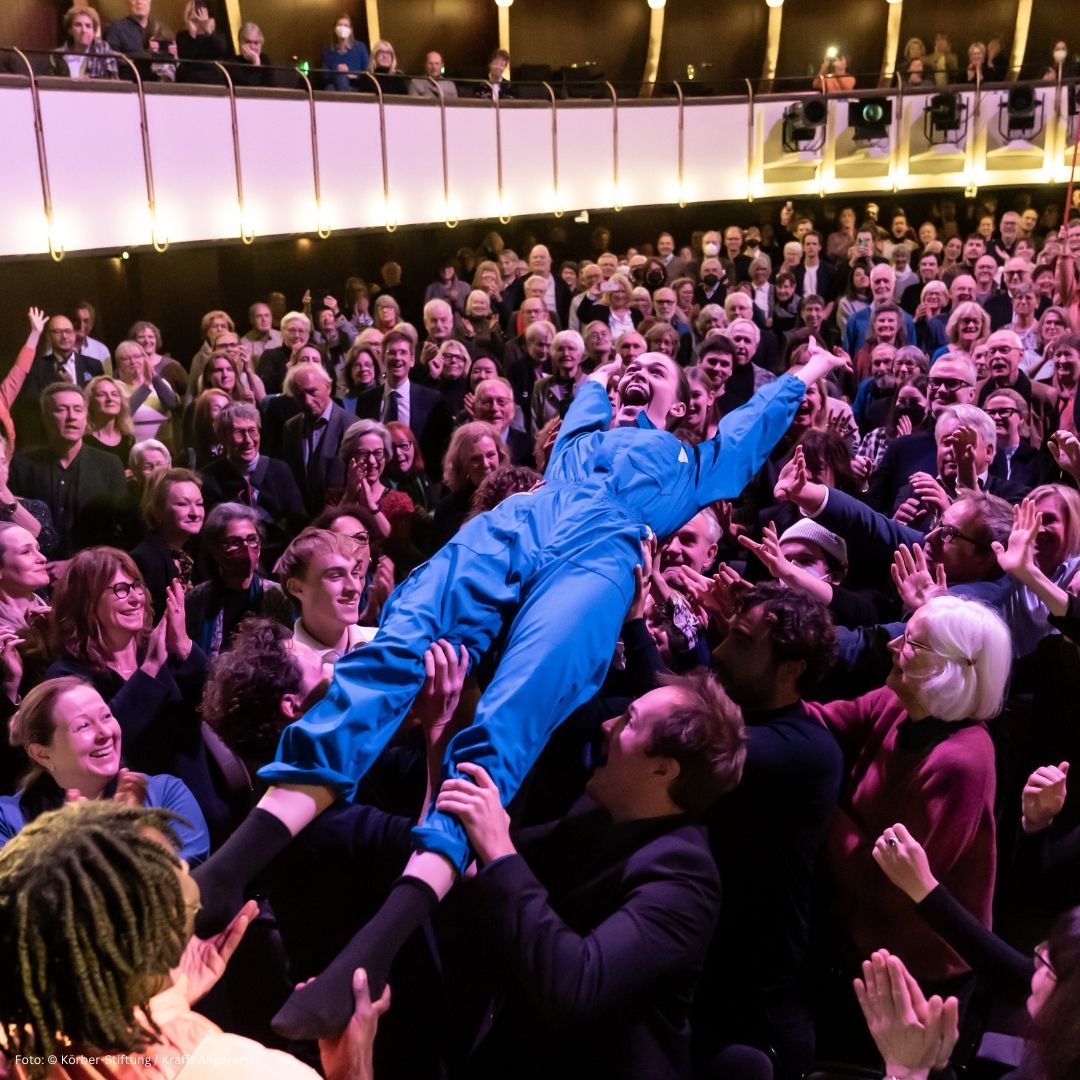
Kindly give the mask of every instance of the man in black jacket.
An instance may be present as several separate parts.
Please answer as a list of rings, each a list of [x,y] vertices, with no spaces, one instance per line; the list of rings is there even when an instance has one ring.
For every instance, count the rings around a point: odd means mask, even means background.
[[[86,427],[86,407],[82,392],[68,381],[47,386],[41,396],[41,413],[47,440],[47,446],[14,455],[10,470],[10,488],[15,494],[46,501],[59,538],[56,554],[62,559],[84,547],[117,542],[121,508],[126,490],[123,468],[114,455],[82,445]]]
[[[320,364],[302,364],[290,370],[284,380],[284,390],[301,405],[301,412],[285,423],[282,442],[284,462],[290,467],[303,497],[309,516],[315,516],[324,508],[328,489],[345,487],[347,470],[338,453],[345,431],[356,419],[332,401],[332,378]]]
[[[436,805],[461,818],[482,867],[468,889],[468,901],[502,986],[501,1005],[467,1065],[470,1077],[576,1077],[662,1080],[690,1075],[688,1007],[719,909],[719,882],[703,830],[691,818],[738,784],[744,760],[744,732],[740,713],[709,675],[678,678],[634,701],[623,715],[605,723],[606,759],[589,780],[586,799],[560,821],[511,837],[496,787],[481,767],[460,765],[472,779],[444,782]]]

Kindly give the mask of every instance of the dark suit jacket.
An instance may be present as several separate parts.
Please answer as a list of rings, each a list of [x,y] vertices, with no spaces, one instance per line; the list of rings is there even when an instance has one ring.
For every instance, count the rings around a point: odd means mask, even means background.
[[[289,464],[261,453],[252,477],[252,485],[257,491],[255,506],[266,513],[269,518],[291,535],[302,527],[308,516],[301,491]],[[202,471],[204,500],[208,511],[221,502],[246,502],[246,486],[243,478],[225,458],[212,460]]]
[[[914,472],[923,471],[933,475],[937,472],[936,443],[931,431],[919,431],[896,439],[889,443],[879,464],[871,476],[869,488],[865,501],[872,508],[890,516],[898,503],[898,493]]]
[[[524,432],[514,428],[509,428],[507,435],[506,445],[512,464],[518,466],[527,466],[531,468],[535,465],[533,453],[533,439]]]
[[[54,357],[50,355],[35,358],[20,391],[11,407],[12,419],[17,433],[19,449],[28,450],[43,446],[47,440],[40,409],[40,395],[46,387],[57,381]],[[103,367],[99,361],[81,354],[75,354],[76,386],[80,389],[84,388],[93,377],[103,374]]]
[[[294,417],[285,424],[283,439],[283,456],[285,464],[291,469],[297,485],[303,496],[308,515],[315,516],[324,508],[327,489],[346,486],[347,468],[338,453],[344,432],[357,419],[337,405],[332,405],[328,423],[316,450],[316,463],[309,469],[304,457],[307,415],[303,414]]]
[[[52,474],[56,459],[52,451],[46,447],[14,455],[10,469],[10,488],[14,494],[42,500],[48,505],[60,539],[57,556],[64,558],[85,547],[119,542],[122,514],[127,494],[123,468],[116,456],[84,445],[77,458],[78,470],[71,523],[65,524],[53,496]]]
[[[167,587],[177,575],[175,562],[169,547],[158,532],[150,532],[142,542],[132,549],[131,556],[138,567],[151,597],[155,620],[160,619],[164,613]]]
[[[1003,481],[1007,480],[1020,490],[1021,494],[1026,494],[1035,487],[1047,483],[1060,482],[1060,471],[1046,452],[1034,449],[1029,442],[1022,440],[1012,455],[1010,470],[1006,473],[1006,456],[1003,449],[999,448],[989,468],[989,477]]]
[[[562,327],[569,326],[569,314],[572,295],[568,286],[559,276],[555,275],[555,288],[556,308]],[[518,311],[524,298],[524,282],[531,274],[526,274],[518,278],[514,282],[503,294],[503,301],[508,310],[512,312]]]
[[[817,279],[815,293],[823,299],[827,304],[836,300],[837,296],[836,284],[837,270],[822,259],[817,268]],[[796,290],[801,297],[806,295],[804,287],[806,268],[801,262],[794,269],[794,274],[796,281]]]
[[[293,350],[283,345],[269,349],[265,349],[255,362],[255,372],[263,382],[267,395],[282,394],[284,377],[287,369],[287,362]]]
[[[453,416],[447,402],[439,392],[409,380],[409,428],[417,438],[429,477],[436,481],[441,478],[443,457],[449,444],[453,426]],[[375,387],[360,396],[357,400],[356,418],[379,420],[384,390],[380,387]]]
[[[518,834],[519,854],[498,860],[484,868],[469,888],[470,903],[508,983],[504,1003],[469,1064],[469,1076],[563,1077],[596,1080],[672,1080],[690,1075],[688,1010],[719,909],[719,878],[703,829],[682,816],[618,823],[585,798],[577,806],[560,821]]]

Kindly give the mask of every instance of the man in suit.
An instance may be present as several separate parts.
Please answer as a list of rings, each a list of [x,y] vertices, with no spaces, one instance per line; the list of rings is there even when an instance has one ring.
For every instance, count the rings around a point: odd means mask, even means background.
[[[936,472],[936,444],[933,432],[937,417],[950,405],[973,403],[975,396],[976,375],[973,363],[958,356],[945,355],[936,362],[928,381],[929,415],[923,429],[891,441],[872,475],[866,501],[873,509],[891,515],[898,503],[900,490],[914,472]]]
[[[499,433],[506,445],[512,465],[534,467],[533,439],[523,431],[511,427],[516,407],[514,391],[508,379],[496,377],[480,381],[474,391],[474,419],[489,422]]]
[[[492,948],[481,951],[498,965],[503,998],[490,1026],[476,1044],[468,1070],[474,1076],[550,1077],[558,1074],[623,1079],[690,1075],[688,1005],[719,910],[719,881],[704,832],[692,819],[739,782],[745,754],[742,715],[708,674],[674,680],[632,702],[626,712],[602,725],[607,757],[588,782],[586,797],[564,818],[513,838],[495,785],[481,767],[459,766],[470,778],[444,782],[436,805],[460,817],[482,868],[468,888],[470,913]]]
[[[797,293],[803,297],[812,294],[820,296],[825,302],[824,318],[829,319],[832,314],[837,296],[835,284],[836,280],[836,269],[820,258],[823,242],[821,234],[811,229],[802,239],[804,258],[794,269]]]
[[[71,319],[63,315],[54,315],[46,326],[47,354],[35,358],[24,383],[12,406],[12,416],[21,449],[29,449],[43,446],[47,442],[48,433],[44,424],[40,404],[42,392],[53,383],[64,382],[81,390],[93,377],[103,374],[102,363],[77,351],[77,333]]]
[[[306,523],[308,515],[300,489],[290,467],[284,462],[261,453],[260,413],[254,405],[237,402],[225,407],[215,420],[215,433],[224,450],[224,456],[213,460],[202,471],[204,500],[208,511],[221,502],[237,502],[254,507],[264,512],[270,524],[264,550],[268,559],[273,552],[279,553],[287,543]]]
[[[47,442],[44,447],[15,454],[10,467],[10,489],[17,495],[43,500],[49,507],[59,539],[57,554],[59,558],[67,558],[81,548],[98,544],[117,542],[120,513],[126,490],[123,469],[115,455],[82,445],[86,427],[86,406],[81,391],[69,382],[54,382],[42,391],[40,408]]]
[[[987,358],[990,370],[990,375],[976,386],[976,403],[983,406],[993,392],[1003,389],[1013,389],[1028,402],[1030,410],[1029,416],[1030,442],[1037,449],[1056,431],[1059,409],[1057,389],[1042,383],[1034,382],[1019,368],[1025,356],[1024,344],[1014,330],[1000,329],[993,332],[987,340]]]
[[[546,287],[544,298],[547,309],[558,317],[559,325],[565,327],[569,325],[570,306],[572,298],[570,290],[561,277],[552,274],[552,260],[548,248],[543,245],[536,245],[531,250],[528,258],[529,276],[538,276],[544,280]],[[504,292],[504,301],[509,311],[515,312],[520,308],[524,298],[524,277],[515,280]]]
[[[332,401],[333,380],[321,365],[303,364],[292,368],[285,377],[284,390],[300,404],[301,412],[285,423],[283,437],[283,458],[289,467],[303,496],[308,515],[313,517],[324,508],[328,489],[346,486],[346,467],[339,455],[340,444],[347,428],[355,421],[354,417]]]
[[[665,283],[670,285],[676,278],[687,275],[688,271],[687,263],[675,254],[675,241],[672,234],[665,231],[659,235],[656,246],[657,256],[664,265],[665,271]]]
[[[448,447],[453,424],[451,412],[444,398],[437,391],[411,382],[410,373],[415,364],[415,350],[411,338],[403,332],[392,330],[384,337],[382,345],[382,364],[385,374],[384,387],[376,387],[359,397],[357,405],[357,418],[378,420],[383,423],[397,421],[406,424],[417,438],[430,476],[435,480],[441,477],[442,458]]]

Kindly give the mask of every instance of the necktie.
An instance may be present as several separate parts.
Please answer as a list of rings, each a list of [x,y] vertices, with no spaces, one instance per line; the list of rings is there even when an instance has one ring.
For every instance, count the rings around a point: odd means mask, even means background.
[[[244,489],[241,495],[242,502],[251,507],[255,507],[255,496],[254,489],[249,476],[245,475],[243,479],[244,485]]]
[[[56,362],[56,380],[62,382],[73,382],[72,377],[68,370],[65,362],[58,359]]]
[[[399,417],[399,404],[397,391],[391,389],[387,396],[386,404],[383,423],[396,422]]]

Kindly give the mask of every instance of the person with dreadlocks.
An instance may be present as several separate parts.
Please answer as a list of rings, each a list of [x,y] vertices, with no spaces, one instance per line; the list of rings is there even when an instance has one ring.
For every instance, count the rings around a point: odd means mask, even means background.
[[[286,1054],[223,1031],[191,1008],[217,981],[257,910],[254,900],[245,905],[221,934],[206,942],[192,936],[200,890],[175,852],[175,816],[166,810],[135,808],[110,802],[83,801],[40,815],[0,851],[0,1052],[0,1073],[6,1051],[18,1080],[231,1080],[262,1076],[282,1080],[315,1080],[320,1074]],[[388,1008],[389,994],[372,1004],[361,971],[354,978],[357,1014],[340,1041],[319,1045],[327,1080],[371,1080],[370,1053],[378,1016]]]
[[[516,495],[473,519],[392,595],[372,643],[339,659],[326,697],[282,733],[276,761],[259,772],[272,786],[238,830],[196,873],[207,902],[203,923],[211,930],[237,905],[248,882],[307,825],[340,797],[351,798],[359,782],[401,723],[425,680],[424,653],[436,639],[446,639],[475,662],[506,632],[501,661],[478,706],[474,723],[454,736],[446,751],[443,779],[464,777],[462,762],[483,766],[504,799],[510,801],[556,726],[598,690],[608,669],[633,591],[644,538],[673,533],[711,501],[738,496],[787,428],[809,385],[847,361],[815,347],[808,364],[764,387],[742,408],[726,416],[714,438],[691,448],[669,433],[685,414],[690,391],[684,371],[666,355],[648,352],[630,362],[620,376],[615,416],[606,390],[619,365],[600,367],[577,392],[553,448],[542,490]],[[469,843],[459,818],[431,806],[412,834],[417,850],[380,911],[316,980],[297,990],[273,1020],[274,1030],[292,1039],[310,1039],[341,1031],[349,1016],[349,981],[356,966],[367,969],[374,993],[380,992],[396,951],[433,911],[471,860]]]

